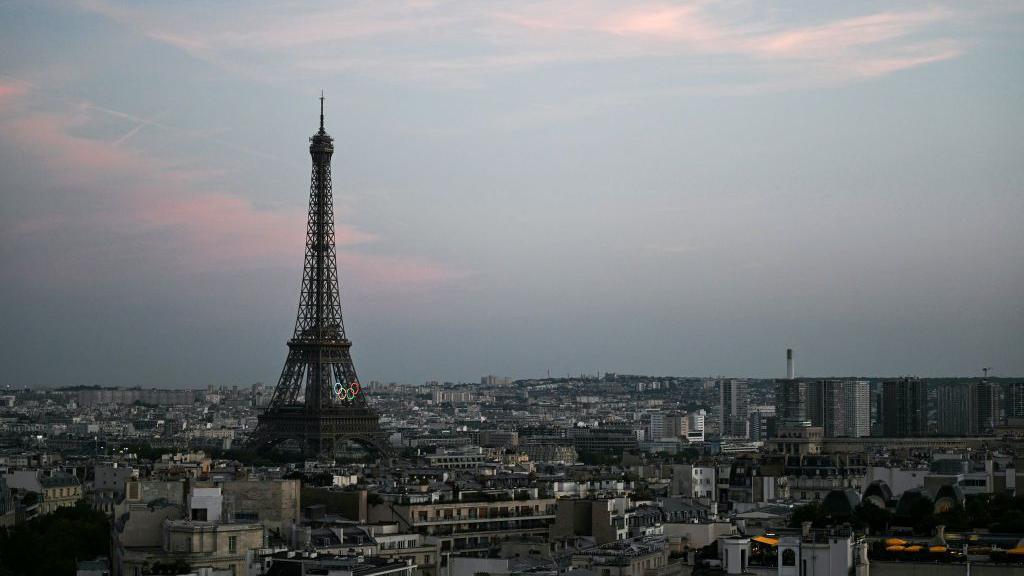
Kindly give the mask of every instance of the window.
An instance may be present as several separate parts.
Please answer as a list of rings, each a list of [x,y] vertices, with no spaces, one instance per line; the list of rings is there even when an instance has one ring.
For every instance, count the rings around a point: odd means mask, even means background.
[[[237,536],[230,536],[228,539],[228,552],[233,554],[237,552]]]
[[[796,564],[795,551],[792,549],[785,549],[782,553],[782,566],[795,566]]]

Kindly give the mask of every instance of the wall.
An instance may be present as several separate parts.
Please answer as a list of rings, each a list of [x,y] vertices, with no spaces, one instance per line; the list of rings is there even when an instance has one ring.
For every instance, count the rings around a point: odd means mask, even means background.
[[[363,490],[355,491],[341,491],[315,487],[306,487],[301,489],[301,498],[304,506],[323,505],[326,513],[339,515],[352,520],[363,522],[368,521],[367,498],[367,491]],[[394,521],[387,506],[383,506],[374,520]],[[400,522],[402,528],[408,528],[407,524]]]
[[[240,514],[254,515],[266,527],[269,532],[285,534],[292,524],[299,520],[301,503],[300,494],[301,483],[298,479],[286,480],[240,481],[225,481],[221,486],[225,502],[234,516],[238,518]]]

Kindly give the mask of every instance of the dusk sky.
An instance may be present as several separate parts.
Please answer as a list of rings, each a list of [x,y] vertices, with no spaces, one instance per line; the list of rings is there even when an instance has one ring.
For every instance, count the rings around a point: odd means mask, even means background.
[[[798,375],[979,375],[989,365],[995,375],[1024,375],[1024,4],[1017,2],[687,2],[361,2],[329,6],[303,3],[31,1],[0,4],[0,386],[86,385],[192,387],[277,382],[294,322],[301,274],[310,167],[307,138],[317,130],[318,95],[326,93],[326,129],[335,138],[334,179],[343,306],[355,364],[363,381],[477,380],[485,374],[520,377],[606,372],[773,377],[784,374],[784,348],[796,348]]]

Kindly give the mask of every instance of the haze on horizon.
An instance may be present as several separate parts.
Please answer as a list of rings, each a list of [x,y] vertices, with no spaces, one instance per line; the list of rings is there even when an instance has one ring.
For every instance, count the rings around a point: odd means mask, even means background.
[[[531,377],[611,371],[643,374],[781,376],[785,347],[796,348],[799,375],[977,375],[988,365],[996,376],[1024,375],[1024,113],[1024,10],[1019,3],[639,2],[356,2],[330,7],[302,2],[3,2],[0,14],[0,386],[86,385],[188,387],[277,382],[293,324],[300,280],[309,179],[308,137],[316,130],[319,91],[327,95],[326,127],[336,140],[333,170],[344,312],[357,370],[364,381],[476,380],[484,374]]]

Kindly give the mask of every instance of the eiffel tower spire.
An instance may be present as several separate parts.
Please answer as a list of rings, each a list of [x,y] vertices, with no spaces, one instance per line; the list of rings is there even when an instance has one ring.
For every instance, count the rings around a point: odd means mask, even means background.
[[[321,94],[320,129],[310,139],[312,166],[304,264],[296,322],[285,365],[266,412],[259,417],[257,428],[250,438],[250,447],[265,448],[286,440],[300,441],[305,452],[331,454],[338,442],[352,440],[385,453],[387,449],[385,438],[378,425],[378,416],[368,405],[350,355],[351,342],[346,335],[342,314],[337,266],[331,174],[331,161],[334,150],[333,139],[324,129],[324,98]]]

